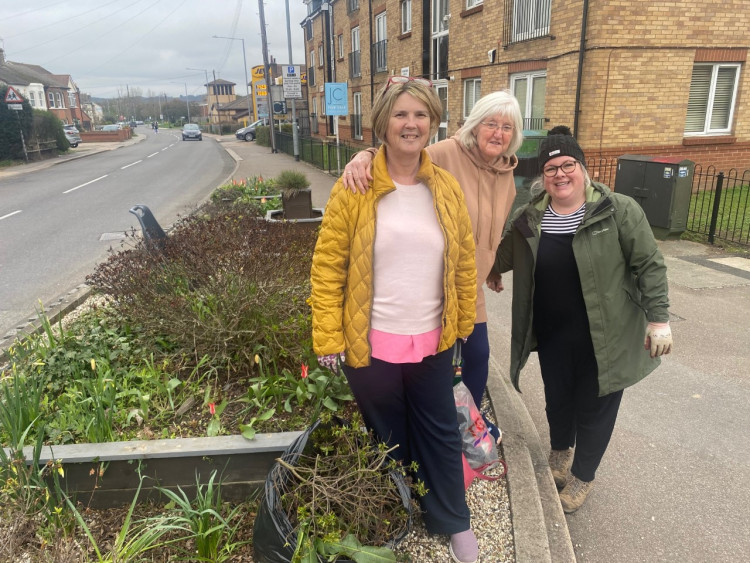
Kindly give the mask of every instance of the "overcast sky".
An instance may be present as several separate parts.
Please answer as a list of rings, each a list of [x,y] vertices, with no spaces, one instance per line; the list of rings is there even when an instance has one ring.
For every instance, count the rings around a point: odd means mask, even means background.
[[[97,97],[115,97],[126,94],[126,89],[139,88],[143,96],[159,93],[175,96],[186,94],[197,95],[204,93],[206,69],[209,81],[215,77],[235,82],[237,95],[246,94],[241,40],[214,39],[213,35],[244,39],[248,68],[263,64],[258,0],[0,0],[0,43],[9,61],[40,65],[54,74],[70,74],[82,92]],[[264,6],[269,54],[280,63],[288,63],[288,48],[285,0],[266,0]],[[288,0],[289,8],[293,63],[304,66],[304,35],[300,24],[308,11],[302,0]],[[185,70],[189,67],[202,70]]]

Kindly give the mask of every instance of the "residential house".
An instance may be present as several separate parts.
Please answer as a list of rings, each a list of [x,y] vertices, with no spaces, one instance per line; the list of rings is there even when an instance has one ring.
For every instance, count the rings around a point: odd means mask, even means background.
[[[226,122],[231,122],[234,111],[231,110],[221,109],[237,99],[235,92],[235,87],[236,83],[221,79],[217,79],[207,84],[208,91],[207,106],[209,113],[209,119],[210,123],[215,124]]]
[[[46,69],[38,65],[6,61],[4,50],[0,48],[0,81],[14,87],[28,100],[32,108],[51,111],[64,123],[75,124],[80,128],[86,130],[91,130],[91,118],[82,110],[80,102],[80,92],[70,75],[56,75],[51,73]]]
[[[324,82],[348,82],[349,115],[338,119],[340,138],[373,144],[370,115],[374,95],[391,74],[430,77],[445,109],[437,140],[456,133],[480,95],[508,87],[520,101],[527,130],[545,130],[564,123],[573,129],[588,158],[608,158],[629,154],[685,158],[719,168],[750,168],[750,79],[745,71],[750,38],[750,0],[728,0],[710,5],[698,0],[668,2],[601,0],[331,0],[303,0],[309,11],[303,23],[311,116],[320,136],[331,135],[336,121],[324,115]]]

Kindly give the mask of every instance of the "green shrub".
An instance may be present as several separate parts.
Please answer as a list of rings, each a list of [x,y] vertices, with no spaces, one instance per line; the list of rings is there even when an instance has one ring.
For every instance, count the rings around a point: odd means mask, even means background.
[[[317,233],[308,226],[290,223],[270,223],[251,216],[240,209],[233,209],[210,217],[193,216],[180,222],[167,240],[162,253],[149,253],[143,245],[111,255],[87,280],[96,290],[112,297],[114,306],[127,322],[147,337],[188,358],[211,357],[211,365],[230,374],[249,374],[254,363],[255,350],[264,349],[274,358],[278,369],[297,369],[310,347],[311,319],[306,300],[309,294],[309,271]]]
[[[268,126],[256,126],[256,144],[266,147],[270,147],[271,145],[270,130]]]

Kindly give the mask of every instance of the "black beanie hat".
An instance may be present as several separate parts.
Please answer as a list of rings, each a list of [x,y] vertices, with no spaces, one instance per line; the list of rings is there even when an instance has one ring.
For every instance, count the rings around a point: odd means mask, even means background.
[[[539,170],[541,171],[547,162],[552,159],[561,156],[571,156],[585,165],[585,160],[584,153],[574,137],[570,135],[558,134],[552,134],[544,138],[541,143],[539,158]]]

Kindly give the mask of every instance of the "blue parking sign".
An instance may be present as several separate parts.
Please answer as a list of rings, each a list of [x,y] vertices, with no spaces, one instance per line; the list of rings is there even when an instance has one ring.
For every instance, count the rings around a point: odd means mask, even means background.
[[[326,115],[332,116],[337,115],[348,115],[348,98],[347,83],[325,83],[325,101]]]

